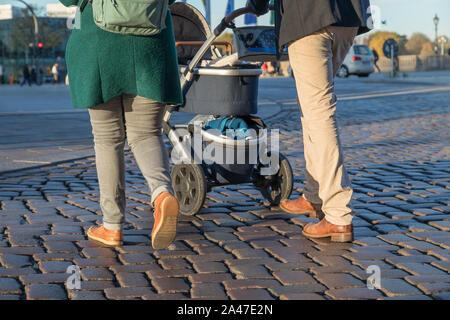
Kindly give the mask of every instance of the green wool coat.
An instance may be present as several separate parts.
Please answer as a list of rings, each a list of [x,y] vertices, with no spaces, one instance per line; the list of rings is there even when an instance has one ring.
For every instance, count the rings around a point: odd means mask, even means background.
[[[166,20],[166,27],[160,34],[153,36],[137,36],[117,34],[102,30],[94,23],[92,5],[87,5],[81,16],[81,22],[80,27],[73,30],[68,42],[66,50],[66,61],[69,75],[70,89],[73,107],[78,108],[87,108],[101,104],[115,97],[125,94],[139,95],[160,102],[170,104],[181,104],[183,100],[180,86],[177,56],[171,15],[169,13]],[[80,0],[59,0],[63,5],[68,6],[77,5]],[[171,5],[176,0],[170,0]]]

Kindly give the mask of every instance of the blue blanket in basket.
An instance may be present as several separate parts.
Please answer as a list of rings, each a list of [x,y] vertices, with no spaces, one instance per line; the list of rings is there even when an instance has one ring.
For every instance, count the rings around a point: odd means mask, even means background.
[[[230,130],[228,133],[231,133],[231,138],[235,139],[244,139],[250,136],[249,127],[245,120],[237,117],[224,116],[207,122],[205,126],[205,130],[211,129],[215,129],[220,130],[221,134],[226,135],[228,130]]]

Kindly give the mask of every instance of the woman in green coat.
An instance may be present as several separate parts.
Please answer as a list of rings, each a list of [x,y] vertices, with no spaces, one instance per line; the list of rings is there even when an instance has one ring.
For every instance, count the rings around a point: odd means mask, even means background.
[[[125,137],[132,150],[140,169],[147,181],[151,192],[155,221],[152,233],[152,244],[156,249],[167,248],[175,239],[179,206],[171,187],[168,153],[163,142],[161,128],[165,104],[182,104],[176,49],[170,12],[166,16],[166,28],[159,34],[152,36],[140,36],[117,34],[102,30],[94,23],[92,6],[88,4],[82,12],[80,21],[76,23],[67,45],[66,56],[72,102],[75,108],[88,108],[93,130],[100,195],[100,203],[103,215],[103,225],[92,227],[88,230],[88,238],[110,245],[121,245],[123,241],[122,226],[125,210],[125,174],[124,153]],[[59,0],[64,6],[79,5],[82,0]],[[171,5],[176,0],[170,0]]]

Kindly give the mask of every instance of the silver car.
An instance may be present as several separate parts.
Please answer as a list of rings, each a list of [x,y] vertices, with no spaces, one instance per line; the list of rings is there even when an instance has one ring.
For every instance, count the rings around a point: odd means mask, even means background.
[[[342,78],[346,78],[351,75],[357,75],[360,77],[367,77],[375,71],[374,61],[375,59],[373,54],[369,47],[365,45],[358,45],[354,44],[349,51],[342,65],[337,74],[337,76]]]

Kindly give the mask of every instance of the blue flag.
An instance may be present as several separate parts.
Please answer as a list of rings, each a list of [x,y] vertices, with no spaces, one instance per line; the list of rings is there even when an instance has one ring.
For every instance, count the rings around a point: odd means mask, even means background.
[[[257,24],[257,19],[256,15],[250,14],[246,14],[245,17],[245,25],[248,25]]]
[[[226,10],[226,16],[227,16],[233,12],[234,10],[234,0],[228,0],[228,2]]]

